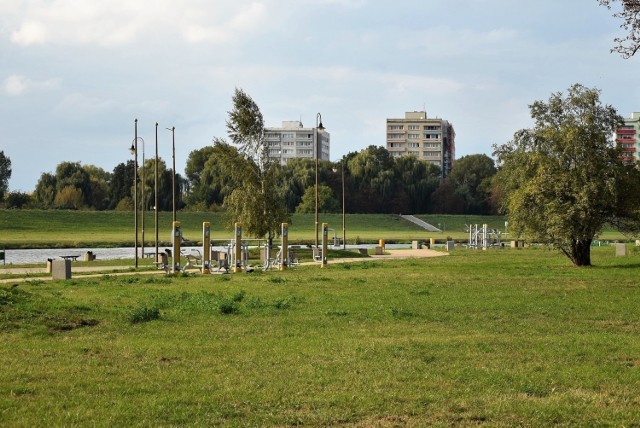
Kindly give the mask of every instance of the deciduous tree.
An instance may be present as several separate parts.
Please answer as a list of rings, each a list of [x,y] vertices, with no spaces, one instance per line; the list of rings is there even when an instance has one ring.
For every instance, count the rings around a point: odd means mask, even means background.
[[[624,37],[618,37],[613,40],[618,44],[612,50],[612,52],[617,52],[621,54],[623,58],[631,58],[640,48],[640,0],[598,0],[600,4],[610,9],[619,7],[613,15],[614,17],[622,20],[620,27],[628,34]]]
[[[473,155],[464,156],[456,161],[448,177],[447,178],[454,187],[457,194],[461,197],[464,202],[464,213],[484,215],[489,214],[491,210],[490,197],[491,181],[497,170],[494,161],[488,156],[484,154],[475,154]]]
[[[225,206],[229,209],[232,221],[242,223],[244,231],[255,237],[267,237],[270,245],[273,238],[279,234],[281,223],[291,221],[284,202],[285,188],[279,163],[269,159],[264,137],[263,117],[257,105],[251,97],[240,89],[236,89],[232,100],[233,104],[227,123],[229,138],[237,146],[241,156],[230,156],[225,159],[225,165],[236,186],[225,200]]]
[[[576,84],[568,89],[566,96],[561,92],[552,94],[548,102],[536,101],[530,107],[534,128],[517,131],[511,142],[495,148],[500,168],[495,180],[505,194],[503,202],[509,219],[511,232],[525,236],[531,241],[549,244],[558,248],[577,266],[591,266],[590,248],[592,241],[606,224],[610,223],[627,233],[638,232],[640,224],[640,176],[635,166],[624,165],[612,140],[613,133],[623,121],[612,106],[601,104],[598,90]]]
[[[4,151],[0,151],[0,200],[2,200],[3,195],[8,189],[8,182],[11,176],[12,172],[11,165],[11,161],[9,157],[5,156]]]

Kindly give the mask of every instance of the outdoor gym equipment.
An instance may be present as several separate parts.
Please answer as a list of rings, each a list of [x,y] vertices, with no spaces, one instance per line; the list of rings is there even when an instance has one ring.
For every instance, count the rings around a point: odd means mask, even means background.
[[[181,250],[180,249],[182,238],[181,223],[178,221],[174,221],[172,234],[173,242],[172,255],[173,253],[172,268],[172,273],[175,274],[179,272],[181,268],[180,263]]]
[[[281,230],[281,236],[282,242],[281,251],[281,261],[279,270],[284,272],[287,268],[288,262],[288,223],[282,223]]]
[[[327,267],[327,261],[328,239],[328,224],[323,222],[322,227],[322,250],[321,259],[322,265],[321,263],[321,268],[323,268]]]
[[[481,229],[477,224],[472,226],[467,226],[469,235],[469,239],[468,248],[476,249],[481,248],[485,250],[490,247],[498,247],[502,246],[500,237],[501,233],[498,229],[489,229],[487,224],[483,224]]]
[[[203,222],[203,251],[201,271],[204,275],[210,273],[211,256],[210,233],[210,222]]]

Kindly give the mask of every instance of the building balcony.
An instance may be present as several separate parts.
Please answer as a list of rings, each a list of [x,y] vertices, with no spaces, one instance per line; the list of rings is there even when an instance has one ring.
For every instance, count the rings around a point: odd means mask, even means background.
[[[634,153],[636,152],[636,148],[621,148],[622,152],[627,153]]]
[[[617,135],[632,135],[636,134],[636,133],[635,129],[618,129],[616,132]]]

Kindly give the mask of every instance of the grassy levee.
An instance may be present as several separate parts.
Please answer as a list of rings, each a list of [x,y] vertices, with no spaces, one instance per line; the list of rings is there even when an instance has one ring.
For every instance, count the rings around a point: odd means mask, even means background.
[[[101,246],[134,246],[134,226],[133,213],[112,211],[16,210],[0,210],[0,248],[96,247]],[[428,232],[396,215],[374,214],[347,214],[346,219],[347,243],[376,242],[381,239],[391,242],[409,242],[413,240],[427,241],[431,238],[441,241],[451,238],[461,240],[469,238],[464,226],[474,224],[488,224],[490,228],[504,230],[504,216],[466,216],[422,215],[416,216],[433,224],[442,226],[444,232]],[[190,240],[199,241],[202,236],[202,222],[210,221],[212,239],[231,239],[233,234],[225,213],[179,212],[177,218],[182,224],[183,235]],[[294,214],[290,226],[289,240],[294,243],[312,242],[314,238],[314,214]],[[169,244],[172,225],[172,214],[162,211],[159,215],[159,240],[165,245]],[[320,214],[319,223],[327,222],[332,230],[330,236],[342,237],[342,214]],[[155,238],[154,214],[147,212],[145,219],[145,241],[149,246]],[[601,239],[625,239],[622,235],[606,227]],[[141,231],[137,239],[142,240]]]
[[[33,281],[16,287],[0,286],[0,426],[287,426],[294,425],[317,426],[633,426],[640,419],[640,294],[638,253],[616,259],[611,248],[594,248],[594,268],[573,269],[562,255],[538,248],[479,251],[457,250],[447,257],[330,264],[326,270],[313,265],[283,272],[178,277],[144,276],[87,278],[56,282]]]

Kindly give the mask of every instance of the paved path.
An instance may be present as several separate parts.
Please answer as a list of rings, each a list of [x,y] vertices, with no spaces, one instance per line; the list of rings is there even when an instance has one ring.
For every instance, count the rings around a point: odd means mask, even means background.
[[[432,250],[425,248],[421,249],[386,250],[387,254],[381,255],[372,255],[368,257],[332,259],[328,261],[329,265],[333,264],[379,260],[438,257],[449,255],[445,252]],[[72,278],[74,273],[84,273],[74,278],[84,278],[101,277],[105,275],[142,275],[165,274],[164,270],[140,270],[136,271],[132,270],[132,266],[88,266],[72,267]],[[0,274],[7,274],[20,275],[13,278],[1,279],[0,283],[14,283],[28,281],[52,280],[51,276],[32,276],[46,273],[46,267],[35,267],[27,268],[23,267],[21,268],[8,268],[0,269]],[[315,264],[319,265],[319,262],[308,261],[302,264]],[[187,272],[198,272],[194,269]],[[213,274],[220,273],[214,270]],[[90,272],[101,272],[94,274]]]

